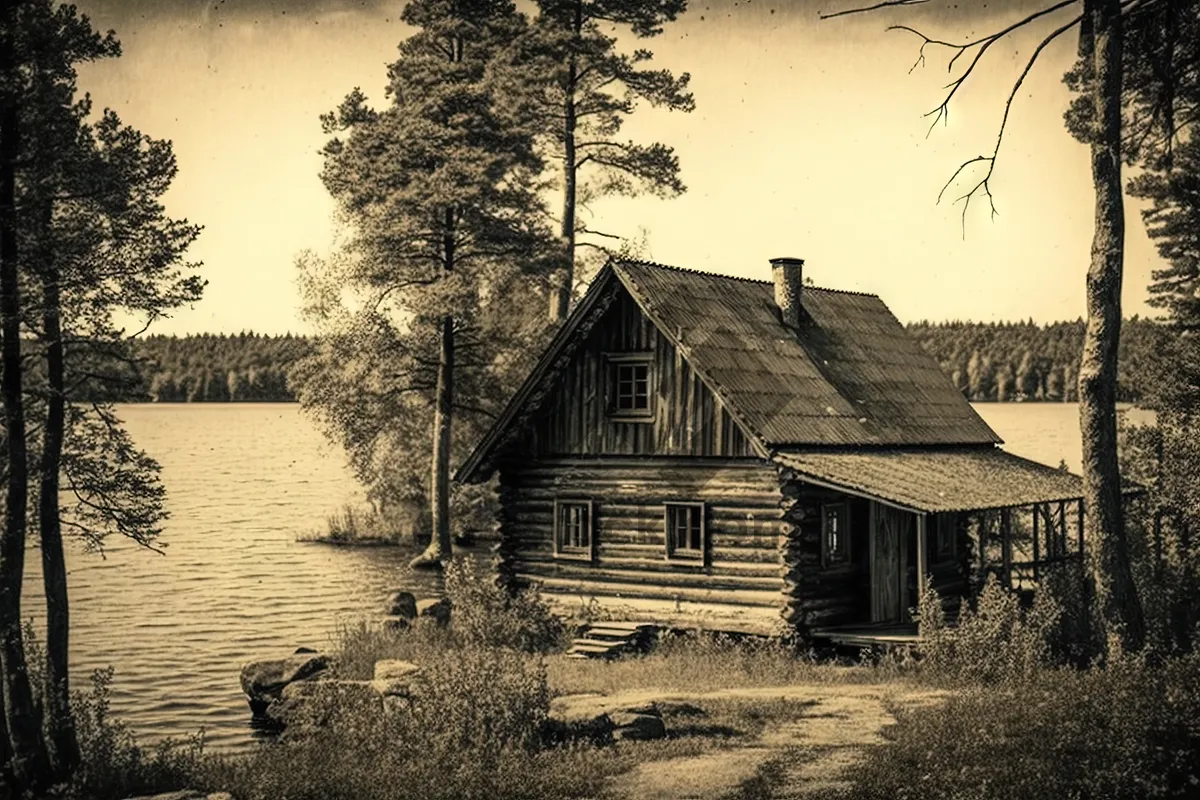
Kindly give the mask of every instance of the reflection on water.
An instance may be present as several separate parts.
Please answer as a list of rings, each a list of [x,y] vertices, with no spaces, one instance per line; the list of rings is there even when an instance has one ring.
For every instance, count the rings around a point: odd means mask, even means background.
[[[162,463],[171,517],[164,532],[165,556],[113,540],[104,559],[74,550],[68,553],[72,622],[72,675],[76,689],[84,687],[92,670],[114,665],[113,710],[145,739],[192,734],[203,727],[212,746],[223,749],[245,748],[252,742],[247,707],[237,681],[244,661],[286,654],[298,646],[325,647],[339,624],[377,613],[391,588],[433,592],[432,577],[407,570],[408,551],[390,548],[346,549],[296,542],[296,536],[322,528],[327,515],[359,495],[339,452],[330,448],[294,404],[126,405],[120,412],[136,442]],[[1063,458],[1074,471],[1079,469],[1079,434],[1075,404],[977,404],[980,414],[999,432],[1008,450],[1055,466]],[[24,606],[26,616],[42,615],[40,558],[30,553]]]
[[[244,661],[288,654],[298,646],[325,647],[339,624],[378,613],[390,589],[404,587],[432,593],[432,577],[407,570],[408,551],[396,548],[348,549],[296,542],[297,535],[321,529],[328,514],[359,495],[339,453],[328,446],[295,404],[209,404],[205,405],[129,405],[119,411],[135,441],[162,464],[171,515],[162,537],[165,556],[113,539],[105,558],[74,548],[68,555],[72,624],[71,673],[75,688],[84,688],[93,669],[114,665],[113,710],[146,740],[206,731],[206,740],[217,748],[245,746],[250,742],[249,713],[237,680]],[[23,610],[26,617],[43,614],[39,556],[30,552]]]

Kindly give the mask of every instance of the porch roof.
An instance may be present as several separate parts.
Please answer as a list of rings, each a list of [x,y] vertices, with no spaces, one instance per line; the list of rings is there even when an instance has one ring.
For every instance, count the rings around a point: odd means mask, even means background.
[[[775,453],[775,461],[805,478],[914,510],[932,513],[989,509],[1077,499],[1083,495],[1082,481],[1079,476],[1010,454],[996,446],[965,448],[923,448],[792,450]]]

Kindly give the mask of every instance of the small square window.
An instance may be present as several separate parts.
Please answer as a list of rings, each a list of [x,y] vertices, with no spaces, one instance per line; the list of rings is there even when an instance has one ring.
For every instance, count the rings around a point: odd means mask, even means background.
[[[560,554],[591,557],[593,548],[593,510],[591,501],[555,501],[555,553]]]
[[[646,419],[652,416],[651,371],[650,358],[648,354],[635,353],[610,355],[611,377],[609,409],[612,416],[617,417]]]
[[[705,511],[705,504],[666,504],[665,509],[666,539],[668,556],[693,557],[704,558],[706,546]]]
[[[846,503],[835,503],[822,506],[822,556],[823,564],[827,566],[842,563],[849,561],[849,510]]]

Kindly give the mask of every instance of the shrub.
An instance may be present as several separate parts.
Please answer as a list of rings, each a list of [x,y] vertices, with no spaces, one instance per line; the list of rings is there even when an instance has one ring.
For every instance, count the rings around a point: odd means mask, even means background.
[[[385,711],[377,705],[347,705],[334,694],[316,699],[331,705],[312,709],[310,715],[325,724],[294,740],[260,750],[247,759],[225,759],[210,774],[209,785],[231,792],[241,800],[287,797],[291,800],[379,799],[409,796],[429,799],[560,796],[593,793],[596,787],[585,784],[572,791],[573,776],[557,774],[557,759],[572,757],[570,753],[538,752],[537,744],[549,707],[549,691],[541,661],[511,649],[459,647],[423,664],[411,701]]]
[[[1038,591],[1031,608],[1023,609],[1017,595],[1002,588],[993,573],[989,575],[973,609],[963,606],[956,626],[946,626],[939,595],[930,587],[920,600],[919,610],[923,640],[920,646],[921,668],[929,674],[956,682],[998,683],[1027,680],[1040,669],[1052,663],[1062,610],[1051,590]]]
[[[528,588],[512,594],[489,577],[480,575],[474,562],[464,558],[456,558],[446,565],[444,577],[445,593],[453,605],[451,628],[465,645],[475,647],[508,647],[530,652],[547,652],[563,645],[564,628],[561,621],[542,599],[536,588]]]
[[[101,800],[182,789],[198,781],[203,770],[203,737],[202,732],[183,741],[165,740],[150,750],[142,748],[129,728],[110,714],[110,688],[114,670],[110,667],[93,673],[90,692],[73,692],[72,705],[81,753],[81,761],[64,796]]]

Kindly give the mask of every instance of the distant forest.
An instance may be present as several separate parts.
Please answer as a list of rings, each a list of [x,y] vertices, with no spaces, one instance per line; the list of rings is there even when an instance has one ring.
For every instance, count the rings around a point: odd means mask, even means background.
[[[1084,329],[1083,320],[1042,325],[1034,323],[918,322],[907,326],[971,401],[1076,401],[1077,368]],[[151,336],[137,341],[133,349],[140,364],[139,392],[145,400],[161,402],[279,402],[296,400],[287,385],[287,373],[294,362],[310,353],[310,343],[304,336],[272,336],[244,333],[235,335]],[[1118,399],[1127,402],[1143,401],[1152,382],[1157,327],[1152,322],[1134,317],[1122,326]]]
[[[160,402],[278,402],[296,400],[287,385],[287,374],[293,363],[310,352],[310,344],[306,338],[292,335],[274,336],[243,333],[235,335],[151,336],[135,341],[134,354],[140,364],[142,399]]]
[[[1033,322],[997,323],[958,322],[908,324],[908,329],[939,362],[946,373],[971,401],[1077,401],[1076,381],[1085,325],[1081,320],[1040,325]],[[1156,371],[1155,351],[1159,326],[1148,320],[1133,317],[1124,321],[1121,330],[1118,378],[1118,402],[1140,402],[1153,393]]]

